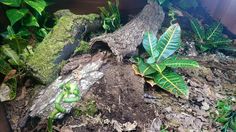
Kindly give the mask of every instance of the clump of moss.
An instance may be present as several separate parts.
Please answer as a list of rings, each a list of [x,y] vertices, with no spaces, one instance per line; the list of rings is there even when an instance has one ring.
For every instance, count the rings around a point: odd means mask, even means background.
[[[75,53],[78,54],[84,54],[89,52],[90,51],[90,47],[88,42],[84,41],[80,41],[80,46],[76,48]]]
[[[84,15],[75,15],[71,13],[71,15],[67,15],[63,16],[59,19],[57,24],[53,29],[45,38],[36,48],[33,56],[29,58],[29,60],[27,64],[32,70],[33,76],[35,77],[41,82],[45,84],[50,84],[48,83],[52,82],[58,75],[59,70],[60,72],[61,62],[59,64],[55,64],[55,60],[59,57],[65,46],[74,44],[76,40],[75,41],[76,37],[75,29],[76,31],[78,25],[87,23],[87,22],[91,23],[96,19],[100,17],[96,14]]]
[[[96,102],[93,100],[89,100],[88,102],[75,109],[74,113],[75,114],[73,115],[78,117],[83,115],[90,116],[94,116],[97,112],[98,111],[96,106]]]

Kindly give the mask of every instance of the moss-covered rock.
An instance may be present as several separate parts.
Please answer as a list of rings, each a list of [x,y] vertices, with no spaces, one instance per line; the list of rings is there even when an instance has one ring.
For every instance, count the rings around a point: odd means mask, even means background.
[[[97,29],[101,26],[99,18],[100,17],[96,14],[82,15],[76,15],[68,11],[62,11],[65,15],[60,16],[59,20],[55,26],[52,30],[36,48],[33,56],[29,58],[29,60],[27,64],[32,70],[32,75],[38,79],[41,83],[47,84],[51,82],[57,77],[58,73],[59,72],[64,60],[68,59],[70,56],[79,45],[80,40],[83,39],[84,35],[87,33]]]

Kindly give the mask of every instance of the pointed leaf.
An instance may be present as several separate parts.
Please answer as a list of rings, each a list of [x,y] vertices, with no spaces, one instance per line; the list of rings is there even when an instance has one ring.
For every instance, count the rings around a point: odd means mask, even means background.
[[[197,37],[202,43],[205,38],[205,31],[203,27],[198,21],[197,19],[192,19],[191,21],[190,19],[191,26]]]
[[[180,39],[181,34],[181,30],[179,25],[177,24],[173,24],[175,25],[170,26],[167,30],[160,38],[157,46],[158,50],[159,54],[160,53],[157,59],[157,62],[159,62],[167,58],[175,52],[179,47],[180,46],[180,42],[181,38]]]
[[[220,36],[221,36],[223,30],[223,26],[218,22],[219,23],[215,23],[211,26],[209,27],[211,28],[207,29],[206,34],[207,38],[206,36],[206,40],[214,40],[214,38],[216,38]]]
[[[166,66],[161,63],[162,64],[151,64],[151,67],[160,73],[161,73],[165,70]]]
[[[22,19],[26,14],[28,11],[28,9],[18,9],[20,10],[16,9],[9,9],[11,10],[7,10],[6,13],[7,16],[10,21],[11,25],[13,25],[18,21]]]
[[[149,64],[145,63],[143,59],[141,58],[140,57],[138,62],[137,66],[138,64],[138,69],[141,75],[144,76],[152,74],[156,72],[156,70],[152,68]]]
[[[0,2],[6,5],[14,7],[19,7],[21,3],[21,0],[0,0]]]
[[[215,41],[211,41],[207,43],[214,45],[212,46],[216,47],[224,45],[223,46],[225,45],[223,44],[228,44],[232,42],[232,40],[227,38],[222,37],[218,37],[213,40]]]
[[[42,11],[44,10],[47,5],[47,3],[43,0],[34,0],[36,1],[32,0],[24,0],[25,2],[26,3],[34,9],[41,15]]]
[[[39,27],[39,25],[36,18],[34,16],[30,15],[31,16],[27,16],[24,20],[23,22],[25,26],[32,26]]]
[[[181,97],[183,96],[188,97],[189,93],[189,90],[182,77],[179,75],[173,72],[167,71],[167,70],[159,74],[156,74],[155,79],[154,78],[155,83],[163,89],[177,96],[181,96]]]
[[[158,57],[159,53],[157,49],[157,39],[156,37],[153,33],[147,32],[144,34],[143,42],[143,46],[144,48],[150,56],[154,58]]]
[[[15,51],[11,49],[9,45],[4,45],[2,46],[1,47],[1,52],[2,52],[11,59],[12,65],[20,65],[21,63],[21,61],[19,57]]]
[[[184,59],[170,59],[163,61],[162,65],[163,64],[168,67],[175,68],[195,68],[199,67],[199,65],[196,61],[192,60]]]

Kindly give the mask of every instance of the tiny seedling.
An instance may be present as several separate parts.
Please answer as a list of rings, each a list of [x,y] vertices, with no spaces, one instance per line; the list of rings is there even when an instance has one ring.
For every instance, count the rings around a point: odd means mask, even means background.
[[[79,89],[77,83],[74,83],[68,82],[66,83],[61,85],[60,88],[61,89],[62,89],[61,93],[57,96],[55,102],[54,101],[55,107],[55,108],[51,113],[49,116],[48,121],[48,131],[51,132],[52,132],[52,128],[54,120],[62,113],[66,113],[68,112],[62,105],[62,103],[75,103],[79,101],[80,99],[81,98]]]
[[[207,27],[203,27],[199,22],[197,19],[194,19],[190,20],[191,25],[193,32],[194,30],[195,36],[197,43],[196,47],[202,52],[203,52],[215,49],[219,47],[223,47],[232,42],[233,41],[229,39],[224,37],[222,33],[223,31],[223,27],[220,23],[220,22],[213,23],[211,26]]]
[[[187,59],[181,59],[175,56],[172,55],[179,49],[181,40],[181,30],[179,24],[174,24],[169,27],[166,32],[162,35],[161,36],[159,40],[157,40],[157,38],[153,33],[147,32],[144,35],[143,42],[142,44],[146,52],[147,57],[138,57],[134,58],[136,63],[136,65],[134,65],[134,69],[136,73],[146,78],[147,82],[148,82],[153,85],[157,85],[161,88],[177,96],[186,97],[188,97],[189,93],[189,90],[182,77],[171,69],[174,68],[184,68],[188,67],[192,68],[199,67],[198,63],[195,61]]]

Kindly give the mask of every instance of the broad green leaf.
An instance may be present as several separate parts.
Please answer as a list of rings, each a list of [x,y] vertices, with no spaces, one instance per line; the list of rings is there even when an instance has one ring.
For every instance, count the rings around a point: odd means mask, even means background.
[[[156,62],[154,61],[156,61],[154,57],[149,57],[147,60],[148,65],[149,64],[152,64]]]
[[[157,43],[158,41],[156,37],[153,33],[149,32],[147,32],[144,34],[143,41],[143,46],[144,48],[151,57],[154,58],[158,57],[159,53],[157,49]]]
[[[28,27],[32,26],[39,27],[39,25],[36,18],[32,15],[30,15],[26,17],[23,21],[23,22],[25,26],[30,26]]]
[[[6,5],[14,7],[19,7],[21,3],[21,0],[0,0],[0,2]]]
[[[207,29],[206,34],[206,40],[213,40],[218,37],[222,35],[223,27],[219,22],[217,23],[215,23]]]
[[[34,9],[41,15],[42,11],[44,10],[47,5],[47,3],[43,0],[24,0],[25,2],[26,3]]]
[[[28,9],[18,9],[20,10],[16,9],[10,9],[6,11],[6,14],[8,18],[9,19],[12,26],[18,21],[22,19],[26,14],[28,11]]]
[[[181,96],[181,97],[183,96],[188,97],[189,93],[189,90],[182,77],[179,75],[173,72],[166,70],[164,72],[157,74],[156,75],[154,81],[155,83],[163,89],[177,96]]]
[[[161,63],[168,67],[175,68],[194,68],[199,67],[199,65],[196,61],[192,60],[184,59],[168,59],[164,61]]]
[[[12,69],[10,65],[4,60],[1,58],[0,59],[0,73],[4,75],[8,74]]]
[[[4,45],[0,47],[1,52],[2,52],[7,56],[9,57],[12,63],[12,65],[21,65],[21,61],[19,57],[15,51],[11,49],[9,45]]]
[[[152,74],[156,72],[156,70],[152,68],[149,64],[145,63],[143,59],[141,58],[138,59],[138,65],[137,63],[138,69],[141,75],[146,76]]]
[[[198,21],[197,19],[192,19],[191,21],[190,19],[191,26],[197,37],[201,42],[203,42],[205,38],[205,31],[203,27]]]
[[[159,55],[157,59],[157,62],[163,61],[164,60],[170,56],[178,49],[180,45],[181,35],[181,30],[179,24],[173,24],[175,25],[171,25],[167,30],[160,38],[158,42],[157,48],[159,53]]]
[[[161,73],[165,70],[166,66],[161,63],[162,64],[151,64],[151,67],[160,73]]]
[[[227,38],[221,37],[220,36],[216,38],[215,37],[214,41],[210,41],[206,43],[212,44],[214,47],[222,46],[223,45],[224,47],[224,44],[228,44],[232,42],[233,41]]]

